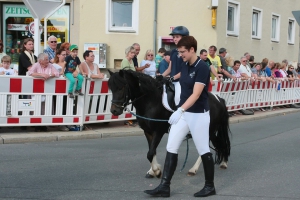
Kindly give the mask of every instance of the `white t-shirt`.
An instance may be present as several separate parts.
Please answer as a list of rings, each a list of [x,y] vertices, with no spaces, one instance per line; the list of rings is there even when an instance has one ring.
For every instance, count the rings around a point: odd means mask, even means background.
[[[62,67],[59,65],[55,63],[51,64],[58,70],[59,74],[62,72]]]
[[[140,65],[141,66],[145,66],[148,62],[150,65],[150,67],[144,69],[144,73],[153,77],[157,76],[156,75],[156,69],[157,71],[156,66],[156,65],[155,61],[143,60]]]
[[[241,64],[239,69],[238,70],[238,71],[240,74],[245,73],[250,77],[251,77],[252,72],[248,65],[245,66]]]
[[[0,73],[4,71],[5,72],[4,75],[14,75],[15,74],[15,70],[10,68],[8,69],[6,69],[2,67],[0,67]]]

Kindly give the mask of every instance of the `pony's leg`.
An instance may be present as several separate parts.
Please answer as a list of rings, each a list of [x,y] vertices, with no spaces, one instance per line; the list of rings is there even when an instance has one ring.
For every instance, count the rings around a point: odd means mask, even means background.
[[[151,167],[154,173],[157,178],[160,178],[161,174],[161,166],[157,161],[157,157],[158,156],[154,155],[153,160],[151,164]]]
[[[148,142],[149,148],[149,150],[147,154],[147,157],[151,165],[151,167],[149,171],[147,172],[146,177],[147,178],[160,177],[161,175],[161,165],[157,162],[156,153],[156,149],[162,138],[163,134],[155,133],[149,134],[145,132],[144,132]]]
[[[197,172],[202,161],[201,156],[199,156],[196,162],[193,167],[189,170],[187,176],[192,176],[196,175],[196,171]]]

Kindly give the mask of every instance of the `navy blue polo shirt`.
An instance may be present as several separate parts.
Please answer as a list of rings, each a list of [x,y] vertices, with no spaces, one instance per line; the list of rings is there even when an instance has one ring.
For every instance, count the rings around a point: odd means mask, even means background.
[[[197,113],[202,113],[209,110],[208,97],[208,88],[210,80],[210,71],[208,67],[207,68],[207,64],[198,57],[198,59],[191,66],[187,61],[186,63],[182,63],[181,72],[180,85],[181,83],[181,91],[180,102],[178,105],[179,107],[183,105],[190,96],[192,95],[195,83],[198,84],[204,84],[205,86],[200,96],[196,101],[190,108],[186,110],[186,112]]]
[[[135,55],[133,59],[132,57],[132,60],[135,68],[136,67],[140,67],[138,65],[138,61],[136,56]]]
[[[170,76],[172,77],[179,73],[181,70],[181,68],[183,61],[177,50],[178,49],[173,49],[171,52],[170,58],[171,64],[171,71]],[[177,79],[172,82],[176,82],[180,80],[178,79]]]

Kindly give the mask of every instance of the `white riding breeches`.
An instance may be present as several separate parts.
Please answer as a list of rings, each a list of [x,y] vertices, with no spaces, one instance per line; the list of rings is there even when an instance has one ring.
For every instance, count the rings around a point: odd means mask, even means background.
[[[189,132],[190,130],[195,145],[199,155],[202,155],[206,153],[210,152],[209,145],[209,132],[210,118],[210,114],[208,110],[207,112],[203,113],[198,113],[184,112],[181,117],[179,121],[176,124],[172,125],[169,134],[167,146],[167,151],[171,153],[178,154],[178,150],[182,142],[185,138],[185,137]]]
[[[178,105],[180,101],[181,90],[181,86],[179,82],[180,81],[176,82],[173,82],[175,89],[175,100],[174,98],[175,102],[175,105]]]

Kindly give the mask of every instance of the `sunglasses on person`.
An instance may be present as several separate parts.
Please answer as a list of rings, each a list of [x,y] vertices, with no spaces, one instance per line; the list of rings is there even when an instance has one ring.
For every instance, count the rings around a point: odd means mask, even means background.
[[[50,41],[50,43],[57,43],[57,41]]]
[[[291,68],[289,69],[293,69],[295,68]]]
[[[242,62],[246,62],[246,60],[242,60]]]
[[[153,54],[148,54],[150,55],[146,55],[149,56],[153,56]]]

